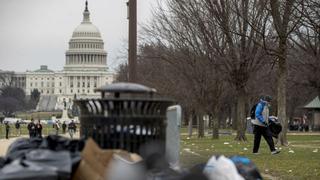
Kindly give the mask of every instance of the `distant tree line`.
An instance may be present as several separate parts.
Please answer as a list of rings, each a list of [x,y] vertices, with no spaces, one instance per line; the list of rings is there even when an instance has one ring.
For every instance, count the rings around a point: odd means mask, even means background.
[[[37,105],[40,98],[40,92],[36,89],[32,91],[30,97],[27,97],[23,89],[11,86],[7,85],[9,86],[4,86],[0,88],[0,112],[6,117],[11,117],[15,116],[15,112],[20,111],[32,110],[36,108]]]
[[[153,12],[153,20],[144,26],[140,38],[140,43],[137,72],[138,82],[156,88],[161,94],[175,98],[183,107],[186,124],[190,121],[198,121],[199,137],[204,137],[202,116],[209,115],[214,138],[218,138],[218,128],[227,126],[225,119],[233,118],[233,128],[237,130],[236,140],[245,141],[246,119],[249,115],[250,107],[259,100],[259,94],[269,94],[273,96],[272,114],[278,116],[285,129],[281,135],[280,141],[283,145],[287,144],[286,135],[287,121],[301,111],[298,107],[320,93],[320,1],[316,0],[301,1],[295,0],[230,0],[166,0],[159,1],[159,5]],[[119,68],[118,81],[124,81],[128,80],[127,64],[122,64]]]

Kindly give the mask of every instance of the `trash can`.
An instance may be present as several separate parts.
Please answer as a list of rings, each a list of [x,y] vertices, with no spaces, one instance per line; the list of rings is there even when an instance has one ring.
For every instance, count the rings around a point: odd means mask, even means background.
[[[130,152],[139,153],[140,146],[146,143],[158,141],[163,143],[163,151],[165,150],[166,124],[166,111],[169,106],[173,104],[173,100],[158,97],[155,89],[138,84],[132,83],[115,83],[103,86],[94,90],[97,92],[101,92],[101,99],[83,99],[75,100],[75,103],[80,107],[80,121],[81,125],[80,132],[80,136],[85,138],[92,137],[101,148],[108,149],[122,149]]]

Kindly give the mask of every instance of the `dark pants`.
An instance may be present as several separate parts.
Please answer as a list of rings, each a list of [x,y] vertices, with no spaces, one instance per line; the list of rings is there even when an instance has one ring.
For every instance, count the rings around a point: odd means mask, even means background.
[[[254,135],[254,142],[253,153],[257,153],[259,149],[261,138],[262,135],[268,144],[270,149],[270,151],[275,151],[274,141],[273,143],[273,141],[271,132],[268,127],[258,126],[259,125],[254,125],[254,131],[253,129]]]
[[[6,139],[9,139],[9,131],[10,130],[6,129]]]

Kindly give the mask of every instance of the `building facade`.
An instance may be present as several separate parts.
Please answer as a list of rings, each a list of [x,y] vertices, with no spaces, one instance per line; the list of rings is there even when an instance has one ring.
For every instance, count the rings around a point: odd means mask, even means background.
[[[41,65],[40,69],[33,71],[28,71],[24,73],[15,73],[10,71],[12,77],[13,83],[16,83],[25,90],[26,95],[30,95],[33,90],[37,89],[41,94],[41,96],[56,96],[58,104],[63,104],[63,101],[70,102],[75,98],[95,98],[100,96],[99,94],[94,92],[94,89],[103,85],[113,83],[113,73],[109,72],[107,66],[107,53],[104,49],[104,43],[99,30],[90,20],[90,14],[87,3],[86,4],[83,14],[83,19],[80,25],[76,27],[69,42],[69,47],[66,51],[65,56],[65,64],[63,70],[57,71],[50,70],[46,65]]]

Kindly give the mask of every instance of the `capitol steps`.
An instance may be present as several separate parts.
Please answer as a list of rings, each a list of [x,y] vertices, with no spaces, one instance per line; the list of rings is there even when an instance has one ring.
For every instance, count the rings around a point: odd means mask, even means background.
[[[37,111],[54,111],[55,109],[55,108],[57,101],[57,96],[53,95],[42,95],[40,98],[40,99],[37,106]]]

